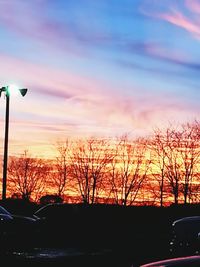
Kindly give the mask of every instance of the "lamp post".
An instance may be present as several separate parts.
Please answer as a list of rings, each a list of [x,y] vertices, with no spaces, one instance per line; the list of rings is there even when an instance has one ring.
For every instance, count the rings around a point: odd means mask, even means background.
[[[12,93],[12,91],[19,91],[22,96],[25,96],[27,92],[27,89],[19,89],[15,86],[13,85],[9,85],[11,86],[8,86],[0,88],[0,98],[2,92],[4,93],[6,100],[6,104],[5,123],[5,132],[4,145],[4,149],[3,168],[3,173],[2,192],[2,200],[5,200],[6,198],[7,179],[7,170],[8,152],[8,142],[9,124],[9,112],[10,100],[10,96]]]

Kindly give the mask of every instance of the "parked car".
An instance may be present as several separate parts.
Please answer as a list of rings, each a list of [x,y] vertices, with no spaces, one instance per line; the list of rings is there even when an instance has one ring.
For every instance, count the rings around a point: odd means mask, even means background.
[[[36,224],[36,220],[33,218],[26,216],[18,215],[10,213],[7,209],[0,205],[0,248],[10,248],[14,246],[20,246],[23,244],[27,246],[31,241],[31,239],[34,235],[37,229]]]
[[[140,267],[199,267],[200,265],[200,256],[188,256],[186,257],[181,257],[168,259],[154,262],[148,263],[149,264],[140,265]]]
[[[40,242],[45,243],[49,246],[71,245],[77,241],[77,237],[80,230],[79,226],[82,222],[79,219],[78,205],[65,204],[59,203],[52,203],[43,206],[36,211],[33,215],[33,217],[37,222],[39,226],[40,232]]]
[[[60,203],[53,203],[40,207],[32,216],[37,220],[40,225],[41,232],[40,237],[42,243],[42,239],[49,246],[50,244],[60,246],[72,246],[89,247],[87,248],[96,247],[103,247],[107,246],[107,248],[116,244],[119,239],[116,233],[117,230],[116,225],[116,217],[112,216],[112,213],[109,206],[100,204],[94,205],[88,205],[81,203],[74,204]]]
[[[12,220],[12,216],[10,212],[7,211],[4,207],[0,206],[0,220],[1,222],[9,220]]]
[[[57,230],[61,230],[66,229],[67,226],[74,226],[75,217],[77,214],[78,206],[74,205],[58,203],[52,203],[45,205],[40,208],[34,212],[33,217],[36,221],[38,221],[46,227],[54,227],[54,231]]]
[[[170,250],[173,254],[174,255],[178,256],[185,255],[191,255],[196,253],[199,249],[199,243],[198,234],[200,231],[200,216],[193,216],[189,217],[184,217],[173,222],[172,225],[172,238],[170,244]]]
[[[66,217],[66,212],[68,212],[68,213],[72,211],[73,208],[74,210],[74,206],[69,204],[55,203],[51,203],[43,206],[34,212],[33,217],[37,220],[45,220],[47,221],[51,220],[51,221],[56,219],[57,221],[58,217],[57,216],[64,218]]]

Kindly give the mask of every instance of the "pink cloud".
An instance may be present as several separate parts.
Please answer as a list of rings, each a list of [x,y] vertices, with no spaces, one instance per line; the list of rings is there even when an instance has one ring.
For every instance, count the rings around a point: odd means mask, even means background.
[[[199,0],[186,0],[185,2],[188,9],[193,12],[199,14],[200,14],[200,4]]]
[[[75,22],[71,23],[70,20],[59,18],[59,10],[56,17],[50,15],[51,12],[48,1],[40,1],[36,0],[34,1],[6,1],[0,3],[0,23],[4,28],[18,36],[44,46],[49,50],[58,49],[71,55],[81,56],[86,56],[91,54],[91,47],[94,45],[106,45],[111,43],[113,37],[106,30],[95,29],[91,23],[88,28],[84,17],[80,16],[74,18]]]
[[[197,21],[193,21],[193,20],[188,18],[181,13],[181,12],[174,10],[173,11],[171,14],[161,14],[157,16],[167,21],[170,23],[175,25],[183,29],[192,34],[197,38],[199,39],[200,37],[200,23]]]
[[[134,133],[150,131],[155,124],[173,116],[185,119],[185,112],[183,108],[184,103],[180,104],[178,100],[173,96],[173,105],[171,104],[172,100],[170,93],[167,97],[160,96],[156,93],[151,92],[144,94],[141,89],[134,86],[129,90],[129,94],[112,84],[104,81],[82,76],[71,72],[52,68],[44,65],[38,65],[15,58],[11,58],[5,55],[0,54],[0,70],[1,86],[8,85],[12,76],[12,82],[16,81],[21,85],[29,88],[26,98],[19,98],[12,102],[11,109],[11,121],[10,138],[11,142],[10,151],[13,153],[30,147],[32,151],[37,151],[43,142],[43,153],[46,153],[45,149],[61,137],[63,139],[72,136],[84,136],[99,135],[116,136],[130,131]],[[3,122],[0,122],[1,129],[3,129]],[[1,104],[0,109],[4,113],[3,108]],[[21,141],[23,139],[23,147]]]
[[[67,70],[65,71],[61,69],[52,68],[47,65],[37,64],[31,63],[27,61],[1,54],[0,53],[0,66],[1,70],[2,70],[0,74],[2,86],[5,85],[4,83],[15,81],[22,85],[28,86],[38,93],[42,93],[47,95],[51,95],[55,94],[54,96],[65,98],[82,95],[82,94],[86,95],[91,92],[98,91],[102,91],[106,86],[102,83],[101,85],[97,80],[85,77],[76,73],[71,72]]]
[[[141,12],[146,15],[166,21],[184,30],[193,35],[196,39],[200,39],[200,21],[197,15],[198,14],[200,13],[200,3],[195,0],[186,0],[181,3],[186,5],[185,6],[190,12],[190,14],[184,12],[180,7],[180,5],[175,6],[176,3],[172,1],[170,6],[167,6],[167,10],[164,12],[159,11],[158,7],[161,6],[160,2],[157,2],[157,12],[153,11],[153,9],[148,10],[149,6],[150,5],[146,6],[146,8],[144,4],[141,8]],[[156,6],[156,2],[151,2],[155,4]]]

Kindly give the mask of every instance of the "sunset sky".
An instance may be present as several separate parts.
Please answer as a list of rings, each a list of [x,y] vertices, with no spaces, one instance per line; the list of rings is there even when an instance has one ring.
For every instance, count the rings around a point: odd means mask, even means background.
[[[164,127],[170,122],[182,122],[199,119],[200,101],[200,0],[81,0],[0,0],[0,87],[15,83],[22,88],[29,88],[26,97],[11,97],[10,112],[9,155],[18,155],[26,149],[32,154],[46,157],[51,155],[54,143],[72,137],[96,136],[101,137],[114,137],[127,133],[138,136],[150,133],[154,127]],[[0,153],[3,155],[5,103],[4,95],[0,99],[0,138],[2,143]]]

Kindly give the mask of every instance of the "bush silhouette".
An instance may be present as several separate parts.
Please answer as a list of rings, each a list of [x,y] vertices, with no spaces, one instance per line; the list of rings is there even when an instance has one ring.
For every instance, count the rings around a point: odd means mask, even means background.
[[[58,195],[54,195],[48,194],[49,195],[42,196],[40,199],[40,204],[44,205],[52,203],[63,203],[63,199],[59,196]]]

